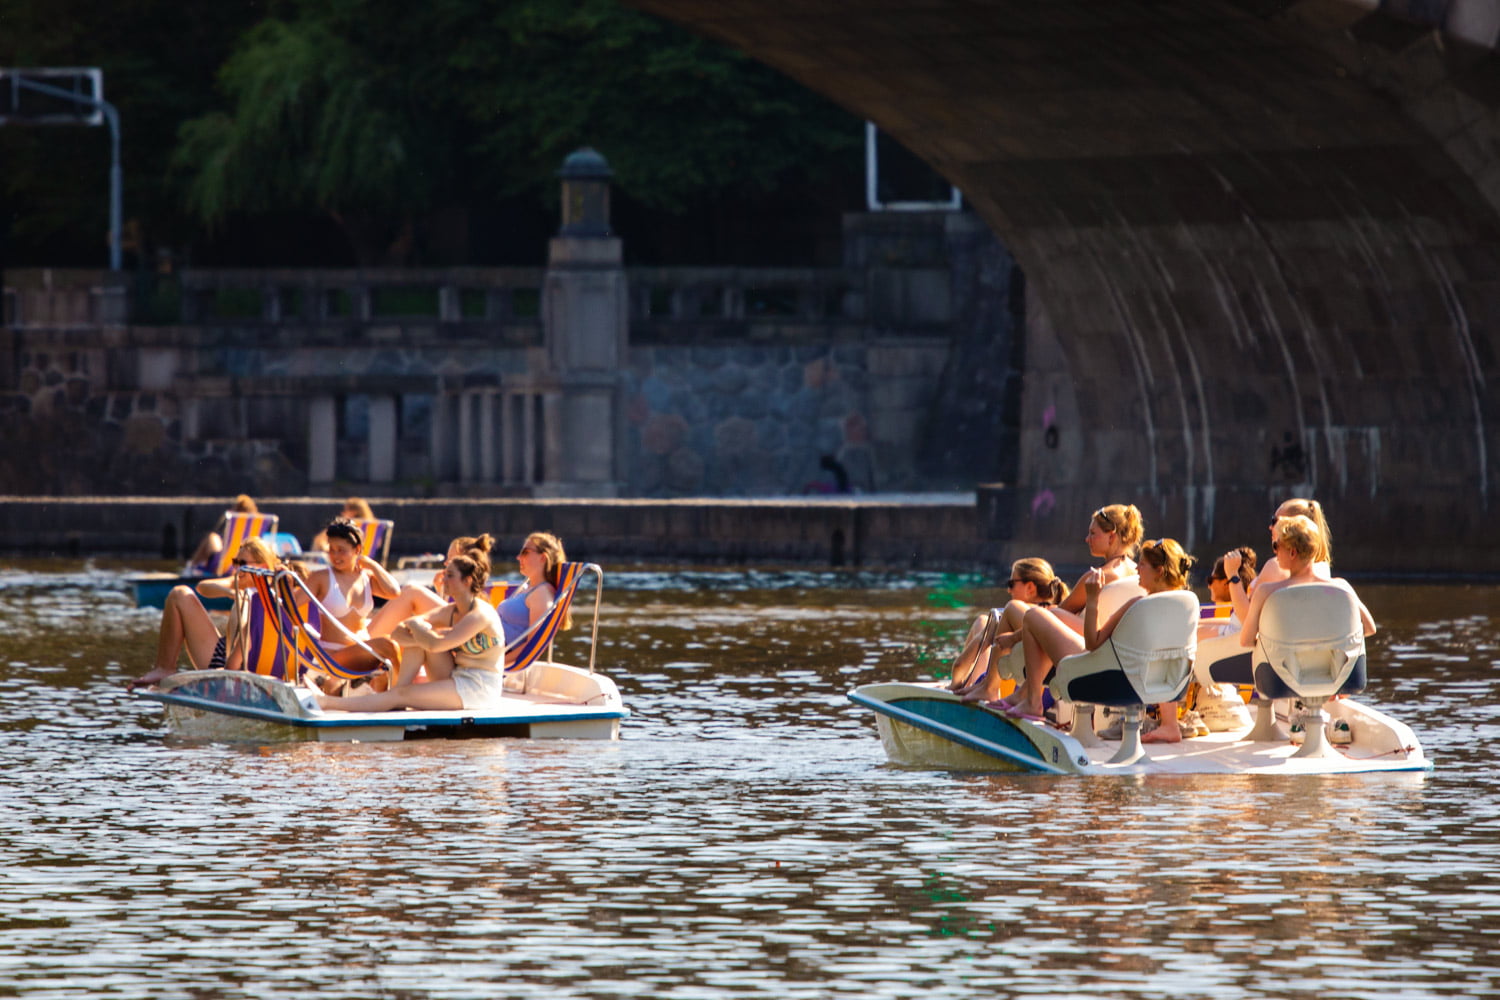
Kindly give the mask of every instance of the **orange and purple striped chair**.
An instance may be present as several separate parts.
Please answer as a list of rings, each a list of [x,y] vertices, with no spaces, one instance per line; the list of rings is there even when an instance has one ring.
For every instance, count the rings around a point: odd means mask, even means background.
[[[514,660],[505,667],[506,674],[520,672],[530,666],[546,653],[550,661],[552,643],[568,616],[570,606],[575,595],[584,570],[591,568],[598,571],[592,564],[571,562],[561,564],[556,596],[553,605],[544,617],[532,625],[506,647],[507,658],[514,654]]]
[[[384,565],[387,561],[394,525],[393,520],[383,519],[359,519],[353,522],[360,529],[363,539],[361,554],[367,556]]]
[[[242,543],[249,538],[276,534],[279,517],[269,514],[226,511],[223,517],[222,529],[223,547],[208,566],[206,575],[214,579],[230,575],[235,557]]]

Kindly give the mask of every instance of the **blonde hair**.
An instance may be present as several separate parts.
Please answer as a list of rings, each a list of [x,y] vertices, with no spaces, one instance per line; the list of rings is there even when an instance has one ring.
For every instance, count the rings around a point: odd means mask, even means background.
[[[1139,510],[1133,505],[1112,504],[1100,508],[1093,513],[1092,518],[1102,530],[1115,533],[1124,548],[1133,551],[1139,545],[1144,532],[1143,518]]]
[[[563,544],[557,536],[546,532],[533,532],[526,537],[523,547],[527,545],[533,546],[543,555],[545,562],[544,576],[547,582],[553,586],[555,591],[560,591],[561,578],[560,573],[561,566],[567,559]],[[561,628],[570,630],[572,626],[571,611],[565,614]],[[560,592],[555,596],[561,597]]]
[[[1152,566],[1168,589],[1178,590],[1187,588],[1188,583],[1188,574],[1196,561],[1194,557],[1184,551],[1178,542],[1168,537],[1146,541],[1141,545],[1140,558]]]
[[[1279,522],[1282,517],[1303,516],[1311,520],[1317,532],[1319,547],[1313,557],[1315,561],[1331,564],[1331,533],[1323,509],[1316,499],[1292,498],[1283,502],[1277,509],[1276,516]]]
[[[264,537],[257,536],[248,538],[241,542],[235,554],[237,558],[243,558],[252,555],[260,562],[273,571],[281,569],[281,561],[270,544]]]
[[[1037,604],[1044,606],[1053,606],[1061,604],[1069,595],[1069,586],[1055,575],[1053,568],[1047,560],[1037,557],[1028,557],[1013,562],[1011,569],[1011,579],[1032,583],[1037,587],[1038,595]]]
[[[1277,518],[1274,531],[1275,545],[1288,547],[1297,557],[1319,562],[1319,552],[1326,552],[1326,542],[1321,536],[1321,531],[1315,520],[1307,515],[1291,515]]]
[[[349,497],[344,502],[343,511],[348,512],[354,512],[358,520],[374,520],[375,516],[370,505],[365,499],[358,497]]]

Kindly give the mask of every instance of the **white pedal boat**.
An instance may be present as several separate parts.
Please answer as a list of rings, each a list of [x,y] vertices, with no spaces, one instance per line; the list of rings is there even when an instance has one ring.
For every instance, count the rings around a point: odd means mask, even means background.
[[[916,767],[1088,774],[1326,774],[1431,769],[1416,736],[1408,726],[1347,696],[1364,690],[1367,659],[1358,603],[1352,591],[1332,584],[1305,584],[1272,593],[1263,608],[1255,651],[1241,647],[1238,633],[1197,642],[1200,609],[1189,591],[1173,591],[1142,596],[1129,608],[1100,648],[1060,659],[1048,686],[1063,719],[1095,719],[1094,705],[1111,705],[1123,711],[1123,740],[1118,743],[1102,741],[1089,725],[1069,726],[1072,732],[961,700],[939,683],[887,683],[862,686],[849,693],[852,701],[875,710],[881,739],[892,762]],[[1252,685],[1259,696],[1255,723],[1172,743],[1141,744],[1140,725],[1146,705],[1181,701],[1193,680],[1203,686]],[[991,665],[1002,676],[1020,682],[1025,665],[1018,645]],[[1293,744],[1278,721],[1301,723],[1306,742]],[[1346,723],[1351,742],[1334,746],[1328,735],[1338,722]],[[1276,705],[1299,706],[1294,720],[1286,708],[1277,719]]]
[[[1108,764],[1122,744],[1108,741],[1087,748],[1078,739],[1043,722],[1013,719],[973,703],[965,703],[938,683],[889,682],[860,686],[849,693],[850,700],[875,711],[878,731],[890,761],[906,767],[968,771],[1001,771],[1091,775],[1152,774],[1329,774],[1386,771],[1424,771],[1432,768],[1411,728],[1374,709],[1346,697],[1326,705],[1330,719],[1348,721],[1354,742],[1335,749],[1335,756],[1293,758],[1299,747],[1285,740],[1250,741],[1251,726],[1167,744],[1147,744],[1144,757],[1130,764]]]
[[[306,740],[326,742],[380,742],[424,738],[506,737],[618,740],[620,721],[629,716],[615,683],[604,675],[561,663],[537,662],[520,674],[506,678],[506,697],[495,707],[479,712],[464,710],[431,711],[405,710],[377,713],[336,712],[319,710],[310,687],[293,686],[275,678],[238,670],[187,671],[165,678],[156,689],[142,691],[140,696],[163,703],[168,731],[188,739],[230,742],[277,742]]]

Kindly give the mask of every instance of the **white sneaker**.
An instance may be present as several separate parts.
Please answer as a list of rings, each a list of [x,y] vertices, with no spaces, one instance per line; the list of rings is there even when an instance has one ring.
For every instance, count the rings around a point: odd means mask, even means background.
[[[1351,727],[1346,720],[1339,719],[1332,722],[1329,727],[1329,742],[1334,745],[1349,745],[1353,743],[1353,735]]]

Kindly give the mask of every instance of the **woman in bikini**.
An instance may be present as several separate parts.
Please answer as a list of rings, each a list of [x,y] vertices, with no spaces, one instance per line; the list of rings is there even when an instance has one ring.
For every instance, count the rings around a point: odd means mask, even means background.
[[[986,663],[1007,654],[1021,638],[1023,622],[1028,614],[1034,612],[1047,614],[1075,633],[1082,634],[1085,597],[1081,584],[1092,574],[1099,586],[1138,575],[1133,555],[1143,535],[1143,519],[1135,505],[1112,504],[1098,509],[1091,516],[1085,541],[1093,558],[1103,560],[1099,567],[1087,571],[1071,591],[1062,588],[1064,597],[1053,606],[1013,598],[997,617],[990,635],[981,644],[987,651]],[[1001,678],[995,670],[984,673],[982,683],[974,683],[979,677],[971,667],[965,679],[969,682],[962,692],[963,701],[991,702],[999,698]]]
[[[253,537],[242,542],[235,558],[236,571],[233,576],[199,581],[195,590],[184,585],[177,586],[169,593],[162,615],[155,664],[147,673],[126,683],[127,690],[150,686],[176,672],[180,655],[185,649],[193,669],[239,669],[243,651],[235,640],[243,624],[233,614],[222,636],[199,596],[210,598],[233,597],[242,586],[242,577],[237,567],[248,565],[277,570],[281,564],[265,538]],[[249,586],[249,579],[243,579],[243,586]]]
[[[454,602],[401,624],[391,635],[404,646],[420,647],[422,656],[405,658],[395,686],[388,691],[343,698],[321,697],[319,703],[324,709],[351,711],[387,711],[403,707],[427,709],[481,709],[502,696],[504,663],[514,657],[505,649],[552,609],[561,564],[566,560],[560,541],[548,533],[533,533],[517,555],[518,565],[527,582],[523,588],[495,609],[484,597],[490,568],[487,557],[474,551],[451,558],[445,570],[444,587]],[[413,684],[419,666],[426,666],[429,683]]]

